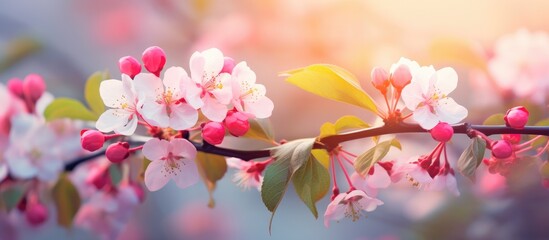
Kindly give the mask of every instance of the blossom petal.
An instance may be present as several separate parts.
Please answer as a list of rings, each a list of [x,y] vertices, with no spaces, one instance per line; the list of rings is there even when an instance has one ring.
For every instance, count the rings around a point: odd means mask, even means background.
[[[212,121],[218,122],[222,122],[226,116],[228,110],[226,105],[220,103],[216,100],[206,95],[204,99],[204,105],[201,110],[204,115],[205,116]]]
[[[252,114],[257,118],[267,118],[271,116],[274,108],[274,104],[271,99],[270,99],[266,97],[263,97],[253,102],[244,102],[245,109],[244,109],[246,113],[248,113]]]
[[[114,130],[117,134],[120,134],[128,136],[133,134],[137,128],[138,122],[137,116],[134,114],[133,114],[129,116],[129,121],[123,125]]]
[[[169,142],[165,140],[161,140],[156,138],[151,138],[153,139],[148,140],[143,146],[142,152],[145,157],[150,160],[153,161],[159,160],[167,156],[168,156],[168,151],[170,144]]]
[[[187,140],[183,139],[174,139],[170,141],[172,154],[176,156],[180,156],[186,159],[188,159],[192,160],[196,159],[197,151],[194,145]]]
[[[172,99],[178,99],[186,95],[183,91],[182,93],[181,84],[183,78],[188,77],[187,73],[183,68],[179,67],[170,67],[165,71],[163,79],[163,83],[165,88],[165,92],[166,92],[170,91],[172,95]]]
[[[131,115],[132,114],[124,110],[118,109],[109,109],[100,115],[99,119],[96,122],[96,127],[99,131],[107,133],[124,126],[125,125],[126,125]]]
[[[231,78],[230,74],[224,73],[222,73],[217,77],[216,81],[220,81],[217,83],[220,87],[216,88],[213,90],[211,92],[220,103],[224,104],[228,104],[230,103],[233,96],[231,95],[233,94],[231,88]]]
[[[372,212],[373,211],[379,206],[384,204],[382,201],[376,198],[366,197],[359,199],[358,202],[364,211],[368,212]]]
[[[184,130],[193,127],[197,122],[198,118],[198,114],[197,110],[187,104],[181,103],[174,106],[172,104],[171,111],[172,111],[169,117],[169,126],[176,130]]]
[[[174,172],[174,174],[172,174],[172,178],[175,182],[178,187],[181,188],[186,188],[198,182],[200,178],[196,164],[194,159],[185,159],[181,161],[180,169],[181,168],[182,168],[180,172]]]
[[[185,86],[182,86],[182,88],[186,88],[185,90],[186,94],[185,99],[189,105],[191,105],[193,108],[197,109],[201,108],[204,104],[204,102],[201,97],[203,91],[201,87],[198,86],[194,83],[190,83]]]
[[[453,91],[457,86],[458,80],[458,76],[456,72],[453,68],[449,67],[444,67],[446,68],[439,69],[436,73],[436,78],[435,87],[440,93],[441,94],[447,95]]]
[[[438,116],[431,112],[429,108],[430,107],[424,106],[416,109],[413,113],[413,119],[423,128],[427,130],[429,130],[436,126],[439,122]]]
[[[341,219],[345,216],[346,205],[344,204],[340,204],[340,202],[348,195],[345,193],[340,193],[330,203],[327,207],[326,211],[324,215],[324,223],[326,227],[330,227],[329,226],[331,220],[337,221]]]
[[[240,170],[244,170],[248,168],[252,165],[252,163],[248,161],[244,161],[238,158],[230,157],[231,158],[226,158],[227,165],[232,168],[238,169]]]
[[[387,171],[382,167],[378,164],[374,164],[374,174],[372,175],[368,175],[366,179],[366,182],[367,180],[369,186],[373,188],[387,188],[391,183],[391,179]]]
[[[8,173],[8,168],[7,164],[1,163],[0,164],[0,181],[4,180],[7,177]]]
[[[224,64],[224,58],[222,52],[218,49],[213,48],[200,52],[196,52],[191,56],[190,63],[191,76],[193,80],[197,83],[203,83],[218,75],[222,69]]]
[[[9,154],[10,150],[9,149],[6,157],[6,161],[8,165],[10,174],[19,179],[28,179],[33,177],[37,175],[38,171],[38,170],[27,158],[20,156],[17,155],[19,154]]]
[[[164,87],[161,80],[156,75],[149,73],[140,73],[135,76],[133,80],[135,89],[139,99],[149,98],[156,99],[163,96],[164,92]]]
[[[233,86],[238,84],[238,88],[234,89],[239,91],[235,92],[235,96],[239,96],[243,94],[248,91],[251,87],[255,85],[256,80],[256,76],[255,72],[250,69],[247,65],[246,62],[239,62],[234,68],[232,73],[233,79]]]
[[[153,125],[159,127],[166,128],[164,127],[169,127],[170,120],[165,105],[157,102],[152,99],[146,99],[143,103],[142,110],[141,110],[143,118],[148,122]]]
[[[145,184],[149,191],[156,191],[160,189],[165,186],[172,176],[172,175],[168,173],[165,171],[165,167],[166,161],[152,161],[148,166],[146,170],[145,169],[144,180]]]
[[[406,106],[409,110],[414,111],[421,102],[425,101],[425,99],[422,94],[422,91],[421,86],[419,83],[415,83],[413,82],[404,87],[402,91],[402,98]]]
[[[51,181],[56,180],[56,179],[63,168],[63,164],[59,159],[53,158],[51,156],[47,158],[43,157],[38,164],[37,168],[38,166],[37,178],[43,181]]]
[[[122,81],[113,79],[105,80],[100,83],[99,93],[104,103],[107,107],[114,108],[121,108],[122,104],[127,102],[127,96],[126,96]]]
[[[440,121],[445,122],[449,124],[453,124],[458,123],[464,119],[468,114],[468,110],[464,107],[455,102],[452,98],[447,97],[439,100],[435,110],[437,114]]]

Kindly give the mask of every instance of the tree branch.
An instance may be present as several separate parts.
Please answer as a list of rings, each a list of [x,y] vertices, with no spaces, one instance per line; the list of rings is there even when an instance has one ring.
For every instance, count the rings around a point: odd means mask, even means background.
[[[340,143],[353,140],[389,134],[408,133],[424,133],[428,131],[415,124],[406,124],[390,125],[363,129],[346,133],[338,134],[325,137],[318,140],[314,147],[330,150],[338,146]],[[488,136],[496,134],[511,134],[534,135],[540,135],[549,136],[549,126],[527,126],[522,129],[516,129],[504,126],[486,125],[471,125],[467,123],[463,123],[452,126],[455,134],[465,134],[472,138],[472,131],[476,130]],[[270,157],[270,149],[252,150],[248,151],[244,150],[231,149],[214,146],[206,142],[200,143],[191,141],[198,151],[206,153],[238,158],[247,161],[259,158]],[[69,162],[65,166],[65,171],[72,171],[78,165],[85,162],[105,154],[104,149],[89,155],[81,157]],[[141,138],[131,143],[144,143],[147,139]]]

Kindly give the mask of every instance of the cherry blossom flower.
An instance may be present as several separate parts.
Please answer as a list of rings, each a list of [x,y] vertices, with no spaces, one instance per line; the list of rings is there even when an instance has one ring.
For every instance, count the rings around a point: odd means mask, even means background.
[[[386,162],[379,162],[375,164],[370,170],[368,174],[364,177],[357,173],[356,172],[351,175],[351,181],[356,188],[365,192],[371,196],[377,196],[377,189],[389,187],[392,182],[393,163],[390,161]]]
[[[51,142],[56,137],[53,131],[44,124],[38,119],[31,115],[21,114],[16,116],[12,120],[12,128],[10,134],[10,145],[5,153],[5,157],[9,167],[10,174],[17,178],[26,179],[36,177],[41,180],[46,181],[50,181],[55,180],[63,168],[63,164],[58,155],[58,149],[51,146]]]
[[[138,114],[136,106],[137,100],[137,96],[131,79],[128,75],[122,74],[122,81],[113,79],[102,81],[100,85],[100,95],[105,105],[110,108],[100,116],[96,123],[96,128],[103,132],[109,132],[113,131],[116,133],[126,135],[132,135],[136,130],[138,122]]]
[[[246,62],[241,62],[236,65],[232,72],[233,81],[232,82],[233,98],[232,102],[235,108],[239,111],[251,114],[258,118],[267,118],[271,116],[274,106],[273,102],[265,96],[266,92],[265,86],[261,84],[256,84],[256,74],[247,66]]]
[[[409,68],[412,74],[412,80],[410,84],[405,87],[402,92],[402,98],[407,108],[413,111],[413,119],[420,124],[421,127],[428,130],[437,125],[439,121],[451,124],[457,123],[464,119],[468,113],[467,109],[456,103],[453,99],[447,96],[457,87],[458,77],[454,69],[448,67],[436,70],[431,66],[418,69],[413,63]]]
[[[190,66],[191,78],[193,82],[189,83],[184,82],[182,88],[186,88],[186,99],[190,105],[197,109],[201,108],[202,113],[209,119],[216,122],[222,122],[226,115],[228,110],[228,104],[230,104],[232,98],[231,85],[231,75],[228,73],[220,73],[224,65],[224,57],[222,53],[219,49],[213,48],[200,52],[194,52],[190,59]]]
[[[324,223],[327,228],[331,220],[338,221],[345,217],[351,218],[354,221],[358,220],[363,214],[362,211],[371,212],[375,210],[378,206],[383,205],[383,202],[378,199],[368,196],[364,191],[358,190],[354,190],[347,193],[342,193],[338,194],[328,206],[324,216]]]
[[[155,74],[143,73],[138,74],[134,79],[135,89],[139,96],[140,107],[143,118],[152,125],[164,128],[169,127],[178,130],[185,130],[195,125],[198,119],[198,112],[185,101],[184,97],[186,93],[184,88],[182,88],[182,82],[189,81],[187,73],[182,67],[170,67],[164,74],[162,82]]]
[[[234,174],[233,181],[246,190],[252,187],[257,188],[260,192],[263,179],[262,173],[268,163],[269,163],[273,160],[269,160],[262,162],[246,161],[236,158],[227,158],[226,160],[229,167],[237,169],[237,172]]]
[[[453,195],[457,196],[461,195],[457,187],[457,183],[453,169],[448,165],[449,166],[443,166],[440,170],[438,174],[433,179],[430,184],[425,187],[425,190],[438,191],[442,191],[446,189],[448,189]]]
[[[146,170],[144,178],[145,184],[150,191],[156,191],[160,189],[171,179],[173,179],[178,187],[185,188],[194,184],[199,180],[198,172],[195,160],[197,152],[195,147],[188,141],[184,139],[174,139],[169,141],[153,138],[145,143],[143,147],[143,153],[145,157],[151,161]]]

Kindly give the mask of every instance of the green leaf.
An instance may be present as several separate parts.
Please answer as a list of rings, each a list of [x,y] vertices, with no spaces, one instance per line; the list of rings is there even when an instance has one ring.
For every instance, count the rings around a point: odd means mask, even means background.
[[[325,123],[321,126],[319,138],[322,138],[328,136],[334,135],[342,132],[346,130],[355,129],[368,128],[371,126],[355,116],[349,115],[340,118],[333,124],[329,122]]]
[[[504,116],[504,114],[498,113],[499,114],[494,114],[488,117],[483,123],[483,125],[505,125]]]
[[[400,142],[396,139],[384,141],[379,143],[356,158],[354,165],[356,172],[362,175],[366,175],[374,164],[381,160],[386,156],[389,151],[391,146],[392,146],[401,150],[401,146]]]
[[[291,141],[272,149],[270,154],[276,160],[265,169],[261,193],[262,200],[268,210],[272,213],[269,226],[269,230],[271,229],[272,221],[277,208],[279,205],[287,189],[290,180],[297,169],[298,169],[310,159],[311,155],[311,151],[315,141],[315,138],[308,138]]]
[[[273,143],[275,140],[274,131],[271,122],[267,119],[260,119],[254,118],[256,119],[249,119],[250,124],[250,128],[246,134],[243,137],[261,140],[269,143]]]
[[[25,189],[21,187],[13,186],[0,193],[2,205],[6,210],[8,212],[10,211],[17,206],[17,205],[21,200],[24,197]]]
[[[215,201],[213,197],[213,191],[215,190],[217,181],[223,178],[227,170],[227,164],[224,156],[217,155],[211,154],[207,154],[202,152],[198,152],[196,160],[197,165],[200,174],[208,190],[209,194],[209,201],[208,206],[212,209],[215,205]]]
[[[330,158],[329,154],[326,149],[312,149],[311,153],[315,159],[321,163],[325,168],[329,168]]]
[[[44,111],[44,115],[47,121],[49,121],[61,118],[66,118],[82,120],[93,121],[97,120],[99,115],[94,113],[89,110],[80,102],[74,99],[66,98],[58,98],[51,102]]]
[[[301,199],[308,207],[315,218],[318,218],[318,212],[315,203],[324,197],[327,192],[328,192],[330,184],[330,176],[328,170],[321,163],[317,161],[314,157],[310,156],[307,162],[301,167],[296,171],[292,179],[296,192]]]
[[[120,164],[111,164],[108,169],[111,181],[114,186],[118,186],[120,183],[122,179],[123,175],[122,169]]]
[[[69,228],[72,226],[72,222],[80,206],[81,202],[79,194],[76,188],[72,183],[68,177],[67,173],[62,173],[59,178],[52,191],[53,198],[56,206],[57,212],[57,218],[58,224],[64,227]]]
[[[470,179],[471,181],[475,181],[475,172],[478,167],[483,159],[486,147],[486,143],[483,139],[479,137],[472,138],[472,140],[470,145],[463,152],[458,160],[457,165],[458,170],[466,177]]]
[[[368,110],[374,113],[378,113],[376,104],[372,99],[361,87],[356,77],[343,68],[334,65],[324,64],[316,64],[302,68],[288,71],[281,74],[283,76],[288,76],[286,80],[291,83],[307,91],[325,98],[354,105]]]
[[[94,113],[98,115],[102,114],[105,110],[105,106],[100,96],[99,88],[102,81],[109,77],[107,72],[96,72],[90,76],[87,80],[84,93],[86,101],[88,105]]]

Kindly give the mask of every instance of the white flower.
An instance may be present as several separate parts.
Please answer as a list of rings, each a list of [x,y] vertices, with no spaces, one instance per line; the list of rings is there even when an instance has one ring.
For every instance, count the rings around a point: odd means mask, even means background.
[[[467,109],[456,103],[453,99],[447,96],[457,87],[458,77],[454,69],[447,67],[437,71],[432,66],[417,68],[417,63],[413,62],[409,65],[412,75],[412,82],[404,88],[402,92],[402,98],[407,108],[413,111],[413,119],[420,124],[421,127],[428,130],[434,127],[440,122],[446,122],[450,124],[458,123],[466,117],[468,113]]]
[[[371,212],[375,210],[378,206],[383,205],[383,202],[376,198],[373,198],[367,195],[364,191],[358,190],[354,190],[348,193],[341,193],[334,198],[334,199],[328,206],[324,216],[324,223],[326,227],[329,227],[330,220],[338,221],[345,217],[351,218],[351,220],[355,221],[359,219],[362,215],[362,211]]]
[[[113,79],[102,81],[100,85],[100,95],[105,105],[110,108],[100,116],[96,123],[96,128],[103,132],[109,132],[113,131],[116,133],[126,135],[130,135],[134,133],[137,127],[138,122],[138,118],[136,106],[137,100],[135,92],[131,78],[123,73],[122,75],[122,81]]]
[[[134,81],[135,88],[139,101],[138,108],[144,119],[151,124],[155,126],[164,128],[169,127],[176,130],[185,130],[195,125],[198,119],[198,112],[186,102],[184,98],[185,94],[185,89],[180,87],[182,82],[189,81],[187,73],[182,67],[171,67],[164,73],[164,77],[162,81],[153,74],[147,73],[141,73],[135,76]]]
[[[274,106],[273,102],[265,96],[266,92],[265,86],[261,84],[256,84],[256,74],[247,66],[246,62],[241,62],[236,65],[232,72],[232,81],[233,99],[232,101],[235,108],[239,111],[251,114],[258,118],[267,118],[271,116]]]

